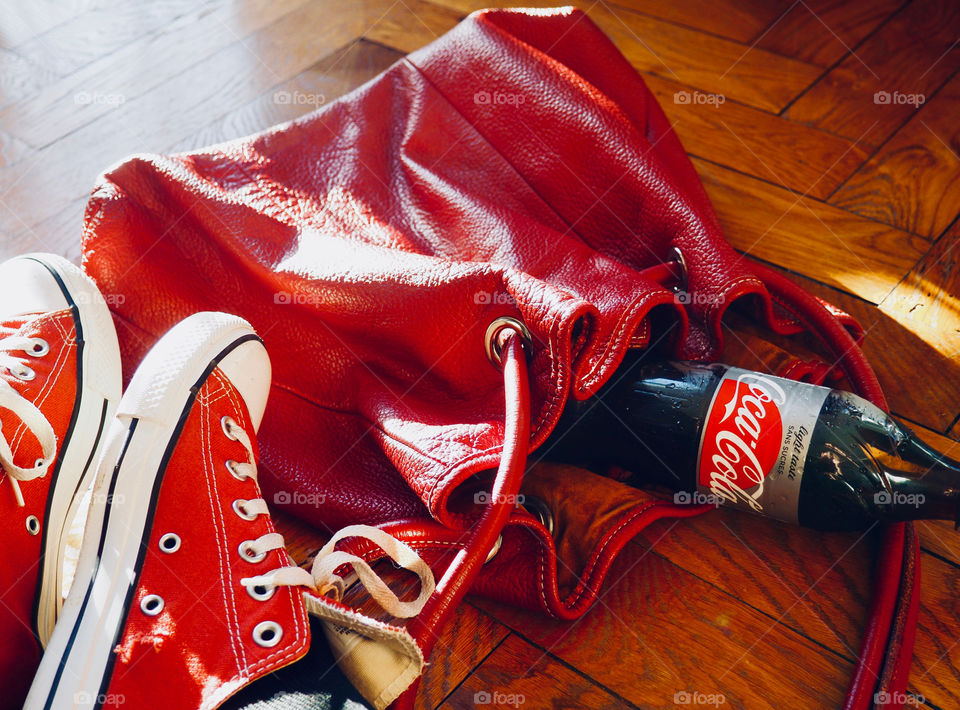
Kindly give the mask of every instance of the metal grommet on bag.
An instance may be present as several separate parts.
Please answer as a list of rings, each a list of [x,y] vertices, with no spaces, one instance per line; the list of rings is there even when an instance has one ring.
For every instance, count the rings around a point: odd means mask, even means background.
[[[490,551],[485,559],[484,564],[488,563],[497,555],[501,548],[502,544],[502,534],[498,536],[498,537]]]
[[[539,498],[531,496],[524,496],[523,508],[537,519],[546,529],[551,537],[554,537],[555,523],[553,514],[546,502]]]
[[[686,261],[682,251],[674,245],[668,253],[669,258],[677,262],[681,272],[680,279],[674,289],[674,291],[686,291],[688,284],[688,269]]]
[[[504,330],[510,329],[519,334],[528,345],[533,341],[529,330],[523,322],[516,318],[508,316],[501,316],[492,321],[486,331],[484,338],[485,351],[490,362],[499,368],[502,364],[501,356],[503,343],[500,338]]]

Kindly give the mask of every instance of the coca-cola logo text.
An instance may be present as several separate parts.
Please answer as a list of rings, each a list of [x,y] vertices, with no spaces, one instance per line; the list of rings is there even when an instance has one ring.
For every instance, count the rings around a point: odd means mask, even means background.
[[[759,500],[762,496],[765,477],[773,468],[781,447],[783,427],[780,409],[786,400],[786,393],[776,381],[755,373],[744,373],[735,379],[726,379],[721,384],[705,424],[699,469],[700,485],[709,489],[711,493],[731,503],[740,503],[759,513],[763,509]]]

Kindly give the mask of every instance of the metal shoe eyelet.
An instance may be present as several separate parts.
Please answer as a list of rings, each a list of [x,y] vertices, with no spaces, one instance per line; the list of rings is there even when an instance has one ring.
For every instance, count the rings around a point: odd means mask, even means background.
[[[34,515],[31,515],[27,517],[25,522],[27,531],[31,535],[37,535],[40,531],[40,523],[38,517]]]
[[[253,541],[249,540],[245,540],[238,546],[238,552],[243,559],[250,563],[258,563],[262,561],[266,558],[267,553],[264,551],[258,553],[253,548]]]
[[[237,437],[232,432],[233,428],[239,426],[233,418],[228,415],[226,415],[221,418],[221,426],[225,435],[229,439],[236,441]]]
[[[37,458],[34,464],[34,468],[38,468],[45,464],[45,459],[41,457],[42,458]]]
[[[257,515],[258,514],[249,512],[246,508],[247,500],[242,499],[238,499],[233,502],[232,507],[235,513],[241,518],[247,521],[252,521],[256,519]]]
[[[283,630],[278,623],[271,621],[265,621],[256,625],[253,630],[253,640],[260,646],[266,648],[271,648],[277,645],[283,637]]]
[[[38,358],[44,356],[49,353],[50,349],[49,343],[42,338],[33,338],[32,340],[33,344],[31,348],[26,351],[28,355]]]
[[[251,586],[247,586],[246,589],[250,597],[258,601],[266,601],[272,598],[276,592],[277,586],[257,585],[253,585]]]
[[[501,357],[503,343],[500,338],[504,330],[514,330],[528,346],[533,341],[530,331],[524,323],[516,318],[508,316],[503,316],[495,319],[490,323],[485,333],[484,340],[485,351],[490,362],[498,368],[502,366]]]
[[[240,481],[245,481],[251,477],[247,474],[242,473],[238,470],[239,462],[232,460],[227,460],[226,463],[226,467],[230,473],[233,477]]]
[[[28,355],[38,358],[44,356],[49,353],[50,349],[49,343],[42,338],[33,338],[32,340],[33,344],[31,348],[26,351]]]
[[[163,598],[155,594],[151,594],[143,597],[140,606],[141,610],[145,615],[152,616],[156,616],[160,614],[165,605]]]
[[[167,533],[162,536],[159,541],[159,547],[162,552],[169,554],[171,554],[179,550],[181,545],[181,539],[176,533]]]
[[[17,379],[23,381],[32,381],[36,375],[35,371],[31,368],[25,365],[20,365],[19,367],[10,369],[11,374]]]

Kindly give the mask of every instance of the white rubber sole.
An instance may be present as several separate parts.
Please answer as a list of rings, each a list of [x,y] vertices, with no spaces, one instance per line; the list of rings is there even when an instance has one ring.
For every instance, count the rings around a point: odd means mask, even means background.
[[[121,363],[117,336],[109,309],[95,284],[79,267],[59,256],[48,254],[31,254],[17,258],[35,261],[47,268],[79,320],[77,328],[78,360],[77,404],[68,431],[63,440],[57,462],[49,474],[51,479],[43,532],[43,553],[34,612],[34,627],[44,647],[51,636],[61,608],[66,537],[84,492],[92,483],[105,429],[113,417],[121,395]]]
[[[153,347],[137,371],[121,401],[97,471],[88,522],[75,580],[24,706],[33,710],[59,710],[101,707],[108,693],[115,648],[129,613],[140,613],[130,607],[149,537],[153,511],[167,464],[200,385],[214,367],[220,366],[244,396],[256,423],[262,415],[270,379],[269,360],[259,339],[246,321],[227,314],[199,313],[178,324]]]

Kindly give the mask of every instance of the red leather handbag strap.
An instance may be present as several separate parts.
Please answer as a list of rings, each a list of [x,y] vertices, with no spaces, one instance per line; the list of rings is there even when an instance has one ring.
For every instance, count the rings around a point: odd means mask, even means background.
[[[878,705],[892,707],[886,700],[904,697],[912,655],[919,601],[919,545],[913,523],[890,524],[885,530],[881,544],[868,623],[844,706],[844,710],[861,710]],[[876,376],[856,341],[819,300],[773,270],[760,264],[753,264],[755,272],[765,283],[773,299],[787,310],[835,354],[838,362],[858,393],[886,411],[888,407]]]
[[[503,452],[491,491],[489,502],[479,520],[467,534],[466,541],[444,573],[434,593],[419,615],[412,620],[407,628],[422,650],[424,657],[428,657],[442,629],[471,586],[506,524],[515,506],[526,464],[530,434],[530,414],[528,370],[521,338],[517,332],[510,330],[507,334],[501,350],[505,396],[505,424]],[[394,708],[412,708],[419,683],[415,682],[393,704]]]

